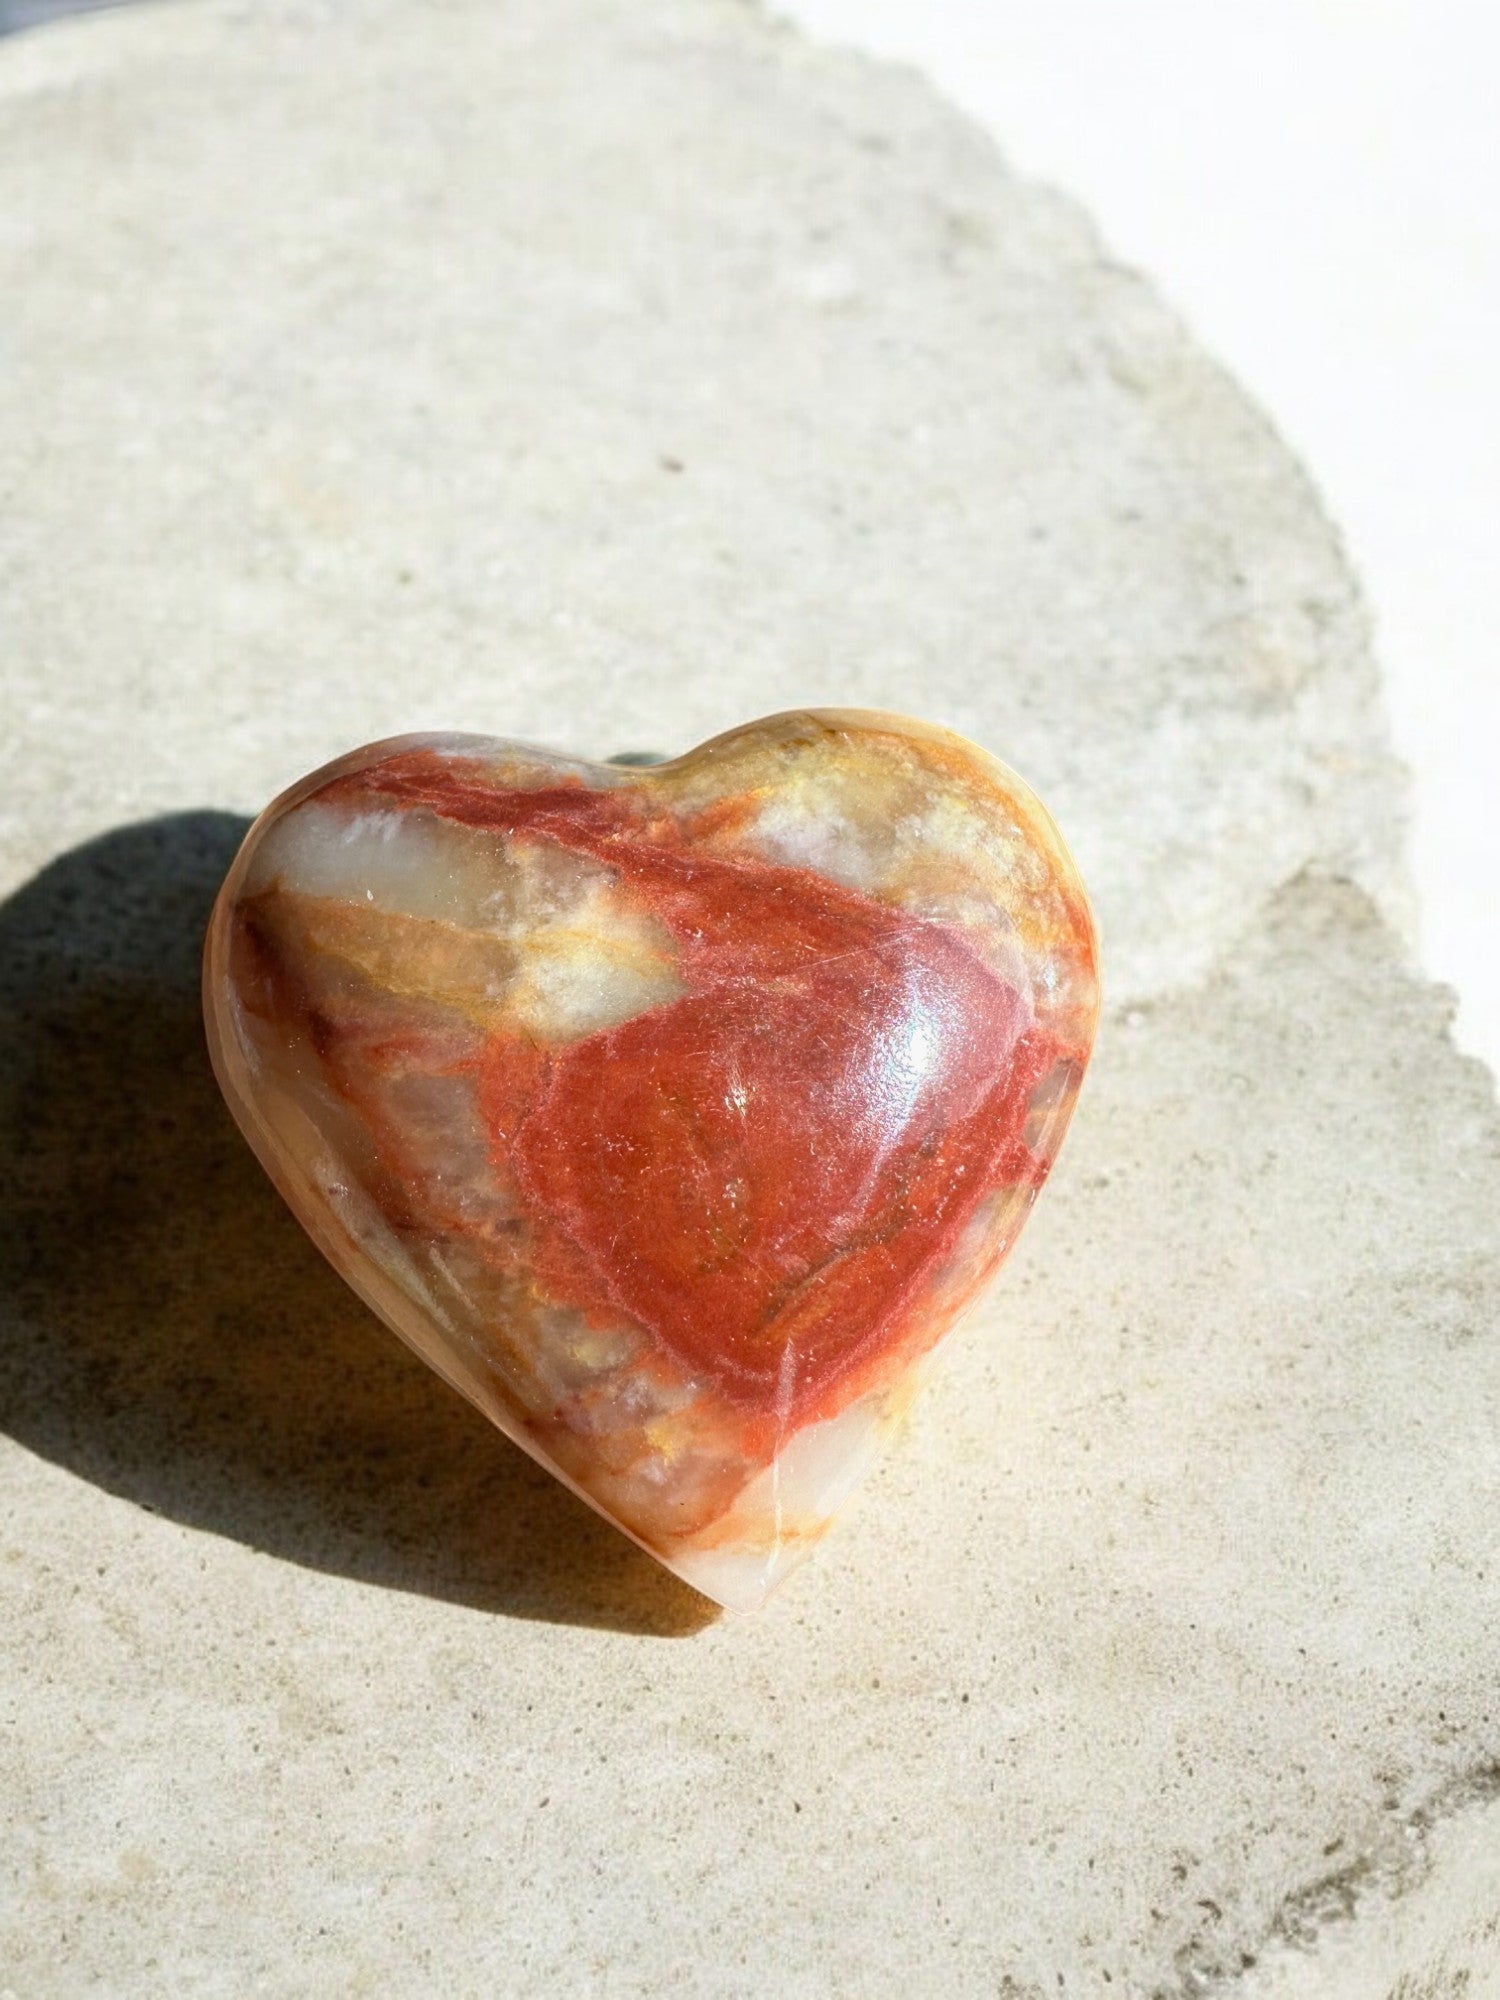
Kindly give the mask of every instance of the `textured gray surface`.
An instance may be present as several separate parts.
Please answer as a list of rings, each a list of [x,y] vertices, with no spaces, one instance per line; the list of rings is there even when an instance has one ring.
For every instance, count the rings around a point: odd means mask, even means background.
[[[1235,2000],[1495,2000],[1500,1993],[1500,1770],[1491,1769],[1451,1788],[1429,1809],[1406,1820],[1383,1868],[1357,1861],[1294,1900],[1279,1933],[1245,1976]]]
[[[10,299],[0,391],[7,786],[0,800],[0,1196],[5,1820],[0,1965],[17,1992],[943,1994],[1187,1993],[1412,1883],[1428,1824],[1476,1824],[1500,1744],[1493,1693],[1500,1398],[1497,1120],[1489,1080],[1447,1047],[1443,1004],[1400,967],[1400,805],[1354,590],[1309,490],[1255,413],[1061,201],[1018,182],[914,80],[807,49],[740,6],[673,0],[347,7],[307,4],[114,13],[21,36],[0,49],[0,278]],[[212,1097],[194,1015],[195,936],[245,814],[303,769],[366,737],[435,725],[490,729],[587,751],[679,747],[749,714],[816,699],[904,708],[957,725],[1018,765],[1052,803],[1099,895],[1113,1008],[1073,1137],[1028,1239],[849,1525],[759,1620],[722,1623],[522,1461],[362,1315],[281,1212]],[[1460,1948],[1479,1992],[1483,1883],[1471,1873]]]

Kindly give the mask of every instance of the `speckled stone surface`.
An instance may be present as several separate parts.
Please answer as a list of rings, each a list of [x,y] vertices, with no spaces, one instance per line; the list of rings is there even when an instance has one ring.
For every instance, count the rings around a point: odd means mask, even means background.
[[[695,0],[235,6],[188,3],[49,27],[0,46],[0,340],[7,785],[0,801],[0,1387],[1,1981],[21,1993],[992,1995],[1233,1993],[1334,1952],[1383,1968],[1494,1978],[1482,1832],[1500,1741],[1493,1691],[1500,1413],[1500,1143],[1491,1081],[1447,1045],[1445,1003],[1402,966],[1401,811],[1355,591],[1309,489],[1257,415],[1060,199],[1020,183],[914,79],[813,51],[745,8]],[[813,701],[902,708],[957,727],[1022,768],[1057,811],[1100,906],[1109,1008],[1095,1064],[1047,1203],[859,1507],[756,1621],[722,1620],[554,1486],[368,1318],[283,1210],[217,1102],[196,1016],[200,928],[250,813],[283,783],[355,743],[415,728],[483,729],[576,751],[679,750],[746,716]]]
[[[672,761],[629,770],[474,734],[369,745],[303,779],[259,816],[219,894],[204,946],[204,1019],[211,1061],[228,1106],[280,1192],[335,1268],[383,1321],[509,1437],[687,1583],[730,1611],[754,1611],[814,1549],[908,1413],[944,1337],[994,1281],[1049,1176],[1082,1085],[1100,1011],[1095,939],[1086,891],[1045,807],[1012,771],[954,733],[885,712],[813,709],[753,721]]]

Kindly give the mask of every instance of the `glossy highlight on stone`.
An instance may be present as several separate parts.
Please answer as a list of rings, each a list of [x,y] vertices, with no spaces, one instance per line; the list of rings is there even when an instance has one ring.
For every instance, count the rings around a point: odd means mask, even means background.
[[[205,1010],[214,1065],[230,1106],[285,1198],[336,1267],[393,1329],[531,1454],[690,1584],[735,1610],[756,1607],[822,1534],[914,1394],[930,1353],[1010,1250],[1062,1140],[1092,1043],[1097,1010],[1094,929],[1080,879],[1046,811],[1013,773],[953,733],[883,713],[814,709],[750,723],[668,764],[627,769],[477,736],[410,737],[358,750],[291,788],[253,827],[218,898],[205,953]]]

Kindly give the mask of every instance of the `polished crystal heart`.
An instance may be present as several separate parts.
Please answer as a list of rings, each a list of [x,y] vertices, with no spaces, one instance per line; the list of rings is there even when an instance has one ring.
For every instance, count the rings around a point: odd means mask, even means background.
[[[1008,1253],[1062,1139],[1092,1043],[1097,1007],[1094,936],[1084,888],[1049,816],[1014,774],[957,735],[886,714],[810,710],[752,724],[654,768],[598,765],[475,735],[400,739],[359,750],[294,786],[253,827],[220,895],[208,938],[204,986],[211,1051],[228,1102],[281,1192],[335,1266],[389,1324],[504,1431],[681,1577],[727,1607],[753,1608],[817,1541],[912,1397],[929,1354]]]

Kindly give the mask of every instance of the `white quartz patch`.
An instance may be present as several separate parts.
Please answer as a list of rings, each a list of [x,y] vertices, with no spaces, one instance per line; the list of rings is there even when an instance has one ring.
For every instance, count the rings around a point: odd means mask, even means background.
[[[832,1518],[869,1471],[890,1421],[888,1396],[880,1394],[862,1398],[832,1419],[807,1425],[790,1438],[776,1459],[746,1489],[734,1507],[732,1518],[780,1521],[785,1532],[806,1532]]]
[[[661,927],[604,883],[592,881],[566,909],[541,920],[514,919],[507,931],[521,954],[521,968],[509,998],[511,1012],[534,1034],[546,1040],[571,1040],[618,1023],[677,996],[683,988],[674,971],[669,941]]]
[[[420,811],[358,807],[312,799],[267,830],[246,884],[248,894],[275,888],[285,894],[346,904],[354,911],[450,926],[453,932],[510,946],[511,974],[501,978],[492,952],[483,958],[483,988],[475,1000],[507,1015],[541,1041],[569,1041],[617,1023],[679,994],[672,939],[660,924],[623,892],[608,867],[540,841],[516,839],[459,827]]]
[[[791,866],[809,869],[866,894],[876,889],[888,871],[891,842],[890,832],[841,810],[836,799],[823,792],[805,793],[789,790],[768,796],[757,813],[751,834],[756,845],[768,858]]]
[[[670,1555],[676,1573],[732,1610],[756,1609],[776,1583],[802,1560],[808,1538],[820,1535],[872,1468],[893,1419],[889,1396],[877,1394],[862,1398],[834,1418],[805,1426],[791,1437],[779,1455],[748,1483],[727,1514],[713,1524],[702,1545],[677,1546]]]

